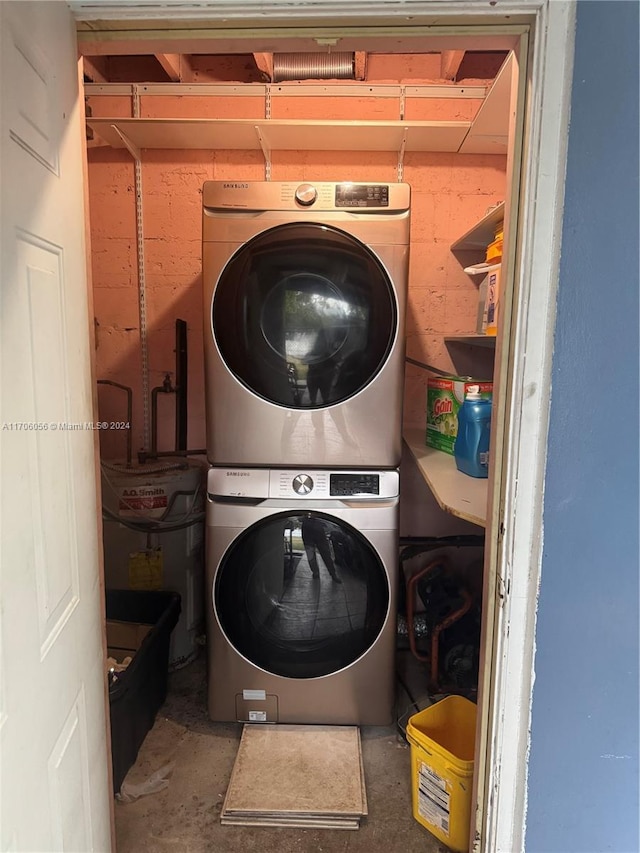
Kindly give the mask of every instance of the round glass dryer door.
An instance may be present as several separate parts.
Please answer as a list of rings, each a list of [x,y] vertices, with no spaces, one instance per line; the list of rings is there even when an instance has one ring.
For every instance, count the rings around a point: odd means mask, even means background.
[[[236,378],[261,398],[288,408],[320,408],[336,404],[350,398],[371,382],[383,365],[391,349],[396,330],[396,301],[388,275],[372,252],[353,237],[333,227],[311,223],[281,225],[260,234],[242,246],[225,267],[216,286],[212,309],[213,334],[222,358]]]
[[[246,659],[269,673],[291,678],[309,678],[325,676],[347,667],[363,655],[374,643],[382,630],[389,609],[389,584],[385,570],[374,549],[354,527],[317,512],[282,513],[252,525],[238,537],[227,551],[218,569],[213,592],[215,614],[229,642]]]

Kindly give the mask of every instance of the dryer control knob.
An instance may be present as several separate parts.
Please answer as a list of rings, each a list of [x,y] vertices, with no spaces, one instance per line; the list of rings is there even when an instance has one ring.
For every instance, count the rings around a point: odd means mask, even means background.
[[[299,185],[295,192],[295,197],[299,204],[306,206],[311,206],[316,201],[318,194],[317,189],[312,185],[308,183]]]
[[[302,494],[303,495],[308,494],[312,491],[314,484],[313,478],[306,474],[300,474],[295,476],[292,483],[294,491],[298,494]]]

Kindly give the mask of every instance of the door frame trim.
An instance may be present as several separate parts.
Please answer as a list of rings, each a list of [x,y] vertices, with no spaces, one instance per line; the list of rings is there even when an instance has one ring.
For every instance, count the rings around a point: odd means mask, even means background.
[[[526,81],[528,106],[524,138],[516,251],[510,352],[501,355],[511,361],[511,386],[505,408],[506,424],[500,520],[497,529],[500,545],[496,593],[498,598],[495,641],[493,648],[493,677],[489,739],[493,773],[485,792],[486,811],[481,826],[484,850],[508,853],[525,848],[528,764],[534,671],[536,621],[542,558],[544,493],[554,337],[561,242],[575,34],[576,3],[549,1],[537,13],[536,29],[529,50],[530,71]]]

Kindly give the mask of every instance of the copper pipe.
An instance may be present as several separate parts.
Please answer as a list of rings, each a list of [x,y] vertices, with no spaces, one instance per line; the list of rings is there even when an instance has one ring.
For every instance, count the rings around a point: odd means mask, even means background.
[[[434,560],[414,574],[407,582],[407,619],[409,647],[416,660],[430,664],[429,689],[433,692],[441,692],[441,686],[439,680],[439,642],[441,633],[461,618],[469,611],[472,605],[472,597],[469,591],[463,586],[459,587],[463,602],[461,606],[435,625],[431,631],[431,648],[429,654],[423,654],[418,651],[415,638],[414,627],[414,612],[416,597],[416,591],[418,582],[437,569],[441,569],[446,573],[451,573],[451,565],[449,560],[444,556]]]
[[[435,570],[442,567],[446,571],[450,571],[450,563],[448,559],[443,556],[432,561],[413,575],[407,582],[407,611],[406,615],[408,628],[410,650],[416,659],[422,662],[427,662],[431,659],[431,655],[424,655],[417,651],[414,630],[414,611],[416,596],[416,589],[418,581]]]

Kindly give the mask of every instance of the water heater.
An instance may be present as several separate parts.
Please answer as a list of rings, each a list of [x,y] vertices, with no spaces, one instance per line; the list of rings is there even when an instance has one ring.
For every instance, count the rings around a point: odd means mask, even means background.
[[[128,468],[122,464],[102,463],[102,484],[105,582],[108,589],[169,590],[178,592],[181,597],[181,616],[172,633],[169,662],[172,669],[184,666],[195,658],[198,648],[197,638],[203,631],[204,564],[203,559],[205,476],[207,466],[196,459],[172,458],[157,464],[134,465]]]

